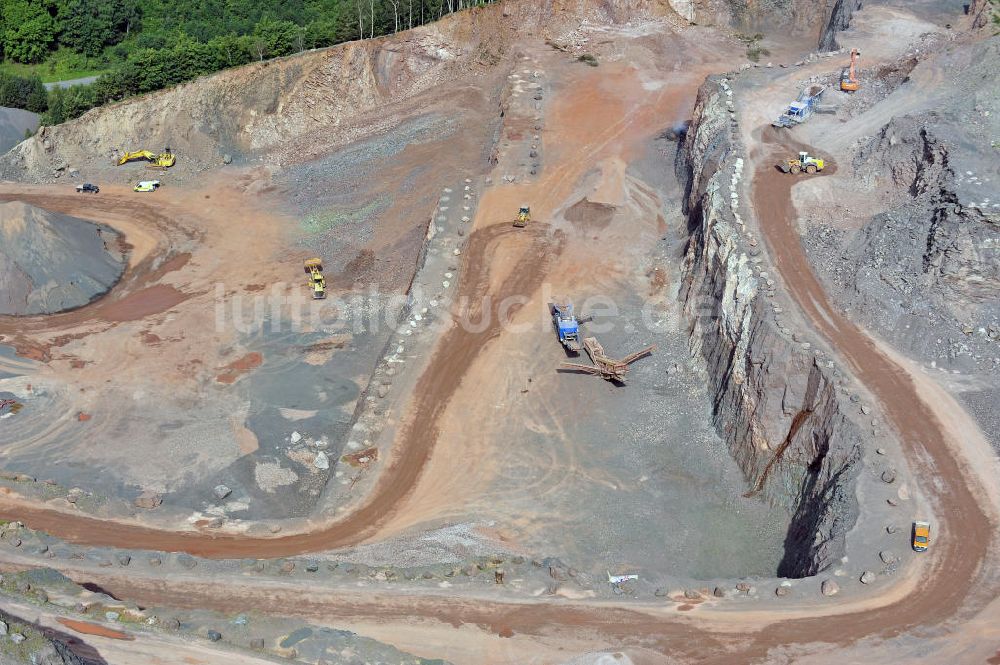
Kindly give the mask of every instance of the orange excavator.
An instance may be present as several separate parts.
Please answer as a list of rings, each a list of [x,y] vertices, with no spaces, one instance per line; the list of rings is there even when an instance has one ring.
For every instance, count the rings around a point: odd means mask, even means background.
[[[860,53],[857,48],[852,48],[851,55],[850,66],[842,71],[840,87],[842,91],[849,92],[853,92],[859,90],[859,82],[857,68],[857,64],[860,57]]]

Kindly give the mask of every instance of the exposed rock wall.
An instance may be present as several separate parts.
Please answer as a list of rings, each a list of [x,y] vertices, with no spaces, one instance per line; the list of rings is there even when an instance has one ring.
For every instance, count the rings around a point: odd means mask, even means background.
[[[790,31],[795,34],[815,34],[819,30],[818,48],[826,51],[838,49],[835,33],[848,27],[854,12],[861,7],[862,0],[669,0],[670,7],[682,17],[691,22],[729,25],[738,30],[749,32],[760,31],[767,32]]]
[[[865,228],[855,243],[865,265],[880,272],[884,279],[907,291],[918,287],[944,306],[949,299],[959,297],[978,303],[995,303],[1000,296],[1000,215],[987,195],[961,196],[958,183],[971,179],[969,175],[959,179],[950,161],[950,149],[947,142],[938,138],[928,118],[908,116],[891,120],[877,136],[861,147],[855,158],[857,175],[866,183],[882,182],[904,196],[893,211],[876,216]],[[857,277],[859,291],[865,277]]]
[[[836,33],[848,28],[855,11],[861,8],[863,0],[834,0],[829,10],[818,44],[820,51],[832,51],[840,47],[836,39]]]
[[[971,27],[975,30],[981,30],[985,31],[991,29],[995,30],[994,17],[1000,17],[1000,9],[996,8],[992,0],[972,0],[969,6],[968,13],[971,18]]]
[[[854,484],[860,469],[862,432],[844,415],[830,370],[820,365],[812,353],[783,332],[768,301],[767,269],[759,250],[747,240],[747,227],[738,210],[744,163],[727,107],[729,88],[725,79],[709,79],[700,89],[693,120],[681,150],[677,174],[686,185],[690,237],[686,255],[685,284],[681,294],[690,323],[691,352],[704,359],[714,400],[714,423],[745,474],[752,492],[788,508],[793,518],[785,543],[785,555],[777,574],[798,578],[819,572],[844,554],[846,535],[859,515]]]

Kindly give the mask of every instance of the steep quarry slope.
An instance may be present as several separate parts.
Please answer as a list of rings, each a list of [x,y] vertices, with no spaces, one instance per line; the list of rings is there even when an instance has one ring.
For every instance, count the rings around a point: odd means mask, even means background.
[[[843,411],[833,378],[814,353],[788,338],[766,298],[769,287],[766,276],[753,269],[761,249],[746,244],[739,232],[738,184],[742,178],[744,148],[738,143],[725,106],[726,80],[711,79],[700,89],[692,124],[684,142],[677,172],[689,191],[685,206],[691,234],[686,256],[685,309],[692,321],[691,350],[705,359],[715,403],[714,421],[754,490],[787,507],[794,514],[778,575],[793,577],[815,574],[845,554],[846,535],[858,518],[855,482],[859,475],[863,434]]]
[[[836,32],[847,29],[854,11],[860,8],[863,0],[765,0],[761,2],[742,0],[670,0],[670,4],[675,11],[687,20],[700,23],[726,24],[743,31],[752,32],[759,30],[781,32],[785,35],[818,35],[818,48],[825,51],[837,49]]]
[[[52,313],[82,306],[109,290],[119,280],[124,268],[123,256],[118,247],[118,234],[110,228],[73,217],[50,212],[19,202],[0,204],[0,313],[17,315]]]
[[[456,13],[439,22],[389,37],[347,43],[331,48],[229,70],[172,88],[95,110],[63,125],[47,127],[0,159],[0,179],[46,182],[75,167],[85,174],[102,169],[108,173],[115,157],[126,149],[171,147],[180,157],[170,174],[185,175],[219,165],[228,154],[237,164],[267,155],[266,162],[271,167],[307,161],[364,134],[394,126],[401,117],[449,107],[448,94],[460,95],[478,75],[489,72],[531,32],[557,36],[578,27],[582,21],[615,23],[664,14],[670,10],[651,0],[564,0],[548,3],[509,1]],[[417,104],[414,99],[433,89],[435,96]]]
[[[907,352],[929,361],[966,370],[995,368],[996,343],[1000,338],[1000,175],[995,149],[1000,133],[1000,94],[992,83],[1000,57],[1000,41],[996,39],[953,46],[916,66],[908,83],[880,104],[890,106],[909,88],[933,81],[937,99],[892,119],[871,136],[860,139],[854,152],[850,185],[883,202],[855,233],[813,230],[814,254],[834,290],[864,322]]]

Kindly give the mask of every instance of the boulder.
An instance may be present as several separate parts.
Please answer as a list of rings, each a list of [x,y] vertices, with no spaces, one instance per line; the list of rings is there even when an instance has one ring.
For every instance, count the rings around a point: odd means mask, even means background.
[[[702,598],[702,594],[698,591],[693,589],[686,589],[684,592],[684,598],[693,600]]]
[[[328,455],[323,451],[319,451],[316,456],[313,463],[315,468],[321,470],[326,470],[330,468],[330,463]]]
[[[821,587],[821,591],[822,595],[827,596],[831,596],[836,595],[839,591],[839,586],[836,581],[831,579],[827,579],[822,582]]]
[[[862,584],[869,584],[875,581],[875,574],[871,571],[864,571],[859,579]]]
[[[713,591],[713,596],[720,598],[725,598],[726,592],[724,588],[720,586],[716,586]]]
[[[215,630],[208,630],[206,635],[209,640],[213,642],[219,641],[222,637],[221,633]]]
[[[898,558],[892,551],[884,550],[879,552],[879,556],[883,563],[887,564],[891,564],[897,562]]]
[[[220,484],[213,489],[213,493],[218,500],[222,500],[229,496],[232,492],[232,489],[224,485]]]
[[[131,561],[131,555],[128,553],[119,553],[118,558],[117,556],[118,561],[121,566],[128,566]]]

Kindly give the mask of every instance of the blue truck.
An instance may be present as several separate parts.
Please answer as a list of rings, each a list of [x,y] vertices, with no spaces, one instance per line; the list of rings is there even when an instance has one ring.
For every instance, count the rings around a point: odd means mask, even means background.
[[[771,123],[773,127],[786,128],[805,122],[816,111],[825,89],[824,85],[812,85],[801,92],[797,100],[791,103],[775,121]]]
[[[579,323],[574,313],[573,305],[569,303],[555,303],[550,306],[554,326],[560,342],[568,350],[574,353],[579,352],[581,348],[579,330]]]

